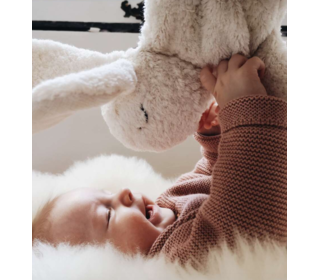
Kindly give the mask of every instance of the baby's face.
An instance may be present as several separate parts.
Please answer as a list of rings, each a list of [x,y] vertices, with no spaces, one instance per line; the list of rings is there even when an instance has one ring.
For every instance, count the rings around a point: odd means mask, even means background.
[[[124,253],[134,253],[136,252],[147,253],[154,242],[164,229],[175,221],[175,216],[171,209],[161,208],[145,196],[138,193],[133,193],[128,189],[124,189],[115,194],[105,191],[86,189],[82,189],[67,193],[59,197],[54,203],[49,220],[51,224],[49,241],[55,244],[62,242],[70,242],[70,244],[95,243],[102,244],[109,241]]]

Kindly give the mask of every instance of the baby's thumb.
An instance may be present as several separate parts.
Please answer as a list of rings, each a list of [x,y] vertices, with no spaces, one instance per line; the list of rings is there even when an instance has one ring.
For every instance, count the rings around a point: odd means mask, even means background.
[[[266,68],[264,63],[260,58],[255,56],[256,57],[253,57],[246,62],[246,66],[251,68],[256,71],[257,71],[259,78],[262,79],[264,77],[265,69]]]
[[[207,66],[203,68],[200,74],[200,79],[202,84],[204,88],[208,90],[209,92],[214,93],[214,91],[216,83],[216,78],[211,72],[209,67]]]
[[[210,129],[213,125],[213,121],[215,123],[217,119],[217,111],[219,110],[219,106],[214,102],[210,106],[208,114],[206,116],[205,123],[204,121],[204,126],[206,129]]]

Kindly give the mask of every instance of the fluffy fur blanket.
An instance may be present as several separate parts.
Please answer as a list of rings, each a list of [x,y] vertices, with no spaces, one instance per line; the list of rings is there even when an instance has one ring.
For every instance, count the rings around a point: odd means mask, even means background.
[[[213,279],[228,279],[251,280],[266,279],[281,280],[286,279],[286,248],[278,247],[271,243],[265,244],[256,243],[255,246],[249,246],[244,241],[239,239],[237,252],[232,252],[225,247],[211,251],[206,272],[196,271],[190,267],[182,268],[176,264],[169,263],[162,257],[151,259],[146,259],[141,256],[129,256],[121,254],[109,245],[103,247],[85,246],[71,247],[66,244],[62,244],[56,248],[46,244],[38,243],[33,246],[33,280],[43,279],[47,280],[72,279],[82,280],[87,279],[97,280],[108,279],[137,279],[141,280],[150,279],[158,280],[163,279],[173,280],[184,279]],[[73,189],[87,187],[115,191],[126,186],[133,190],[142,192],[154,199],[163,191],[172,185],[172,180],[165,179],[160,175],[155,173],[150,165],[143,160],[135,158],[127,158],[115,155],[98,157],[94,159],[74,164],[71,168],[61,175],[44,174],[34,171],[33,176],[33,206],[32,213],[33,219],[46,202],[58,195]]]

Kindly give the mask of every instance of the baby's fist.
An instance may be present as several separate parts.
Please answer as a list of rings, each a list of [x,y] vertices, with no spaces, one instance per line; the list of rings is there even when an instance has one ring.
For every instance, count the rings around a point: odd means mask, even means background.
[[[199,123],[198,131],[197,132],[199,133],[207,136],[216,135],[220,134],[220,126],[218,120],[218,113],[220,109],[216,102],[213,102],[210,107],[210,108],[205,111],[202,115],[201,119]]]
[[[208,66],[202,69],[200,77],[202,84],[208,91],[212,92],[222,110],[228,102],[234,99],[247,96],[263,95],[267,95],[266,90],[262,84],[261,81],[265,71],[265,65],[261,59],[257,57],[253,57],[249,59],[242,55],[238,54],[232,56],[230,60],[222,60],[214,70],[214,75]]]

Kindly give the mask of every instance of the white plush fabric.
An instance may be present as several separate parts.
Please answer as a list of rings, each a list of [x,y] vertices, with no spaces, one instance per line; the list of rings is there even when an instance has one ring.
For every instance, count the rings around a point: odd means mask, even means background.
[[[123,255],[107,243],[105,247],[85,246],[72,247],[62,243],[56,248],[46,244],[38,243],[33,246],[33,280],[47,280],[72,279],[76,280],[129,279],[145,280],[149,279],[160,280],[197,279],[263,280],[282,280],[286,279],[286,249],[278,247],[270,243],[263,245],[257,242],[254,247],[250,247],[243,241],[239,240],[239,247],[236,252],[232,252],[225,247],[221,250],[211,250],[206,272],[195,271],[192,267],[182,268],[176,264],[168,263],[163,256],[153,259],[146,259],[141,256],[131,256]],[[164,179],[153,171],[150,165],[143,160],[135,158],[127,158],[120,156],[113,155],[109,156],[101,156],[85,162],[80,162],[75,164],[63,174],[59,175],[44,174],[34,171],[33,176],[33,206],[32,213],[33,219],[45,203],[58,195],[77,188],[84,188],[107,189],[115,192],[123,187],[128,187],[132,190],[140,191],[154,199],[163,191],[172,185],[173,181]]]
[[[267,68],[263,82],[269,94],[286,99],[286,48],[280,37],[280,22],[286,11],[286,0],[245,0],[241,1],[235,0],[226,1],[214,0],[145,0],[145,21],[137,48],[122,52],[114,52],[110,54],[101,54],[47,41],[35,41],[33,53],[34,90],[33,111],[33,125],[36,132],[57,123],[75,111],[96,106],[102,106],[102,114],[112,134],[126,146],[135,150],[154,151],[164,151],[182,142],[196,130],[202,114],[211,101],[211,94],[202,88],[199,77],[200,68],[209,63],[216,64],[221,60],[229,58],[236,53],[241,53],[249,57],[256,55],[264,60]],[[115,64],[117,59],[126,59],[126,66],[122,60],[123,65]],[[94,80],[95,74],[102,79]],[[54,101],[58,95],[60,100]],[[117,70],[118,75],[113,75]]]
[[[39,120],[33,123],[33,132],[37,132],[43,127],[49,127],[59,122],[74,112],[74,111],[87,108],[87,104],[91,104],[91,106],[98,106],[101,104],[107,103],[120,93],[125,96],[133,92],[135,88],[136,78],[134,70],[131,63],[126,60],[121,59],[110,64],[103,65],[96,68],[78,73],[74,73],[51,80],[46,80],[33,89],[33,118]]]

